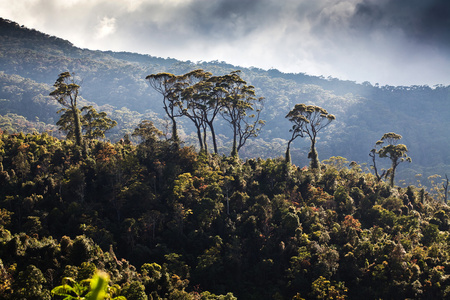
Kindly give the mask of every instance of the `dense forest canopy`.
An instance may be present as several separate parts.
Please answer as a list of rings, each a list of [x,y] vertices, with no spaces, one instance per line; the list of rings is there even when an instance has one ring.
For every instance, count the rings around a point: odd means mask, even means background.
[[[84,296],[89,290],[85,282],[100,270],[109,278],[108,300],[118,295],[129,299],[305,299],[418,299],[445,298],[449,296],[449,250],[450,210],[446,203],[441,185],[436,184],[432,191],[422,187],[393,187],[340,156],[321,161],[320,170],[296,167],[282,159],[252,159],[244,161],[234,156],[221,156],[197,152],[191,147],[175,147],[176,141],[162,139],[162,133],[147,122],[136,128],[134,134],[141,139],[137,146],[125,140],[115,143],[87,139],[84,146],[78,146],[74,141],[57,139],[46,134],[8,134],[0,131],[0,279],[0,298],[8,299],[63,299],[57,295]],[[68,292],[67,286],[72,287],[75,292]]]
[[[442,299],[450,296],[450,250],[449,246],[450,212],[448,205],[449,122],[450,86],[383,87],[298,74],[283,74],[276,70],[242,69],[221,62],[193,63],[129,53],[102,52],[76,48],[69,42],[22,27],[12,21],[0,19],[0,299],[191,299],[210,300],[259,299]],[[412,180],[419,179],[414,186],[400,179]]]

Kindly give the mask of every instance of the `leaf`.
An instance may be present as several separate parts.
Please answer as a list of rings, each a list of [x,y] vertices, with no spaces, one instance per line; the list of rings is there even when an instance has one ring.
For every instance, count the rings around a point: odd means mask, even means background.
[[[108,285],[109,277],[105,272],[100,271],[96,274],[95,274],[91,281],[91,291],[86,298],[88,300],[99,300],[104,299],[107,294],[106,291]]]

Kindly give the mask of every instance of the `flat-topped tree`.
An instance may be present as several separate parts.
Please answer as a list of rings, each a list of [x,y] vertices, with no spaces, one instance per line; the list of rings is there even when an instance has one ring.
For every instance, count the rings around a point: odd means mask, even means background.
[[[200,148],[200,151],[208,152],[207,141],[207,135],[206,131],[208,126],[209,114],[211,99],[212,83],[208,80],[212,74],[199,69],[183,75],[183,80],[185,83],[185,87],[181,93],[181,97],[180,108],[183,115],[188,117],[195,125]]]
[[[217,86],[217,92],[225,91],[220,111],[222,116],[231,126],[233,133],[233,144],[231,154],[231,156],[237,156],[239,151],[245,144],[249,137],[257,137],[260,131],[265,122],[259,118],[263,104],[263,97],[257,98],[255,96],[255,90],[253,86],[247,84],[239,75],[240,71],[234,71],[227,75],[222,76]]]
[[[149,82],[150,86],[163,96],[163,107],[167,115],[172,123],[172,140],[177,143],[179,140],[177,128],[176,118],[181,116],[181,112],[179,111],[180,97],[179,97],[184,84],[181,80],[180,82],[181,77],[170,73],[160,73],[148,75],[146,78]]]
[[[50,94],[54,99],[58,101],[61,105],[65,107],[64,111],[69,111],[71,112],[65,116],[71,119],[70,123],[72,127],[73,136],[75,140],[76,145],[81,146],[83,138],[82,137],[81,119],[80,115],[81,113],[77,106],[79,92],[80,86],[75,82],[74,75],[69,72],[62,72],[59,76],[53,86],[55,88]]]
[[[290,130],[292,134],[291,138],[288,142],[286,153],[286,162],[291,163],[290,152],[290,144],[298,137],[309,137],[311,144],[310,151],[307,157],[311,159],[310,165],[312,169],[318,169],[320,165],[316,148],[316,140],[318,132],[330,124],[335,119],[334,115],[330,114],[324,109],[318,106],[302,104],[296,104],[294,108],[285,117],[294,124]]]
[[[408,150],[405,144],[397,144],[402,137],[402,136],[393,132],[385,133],[382,137],[376,144],[378,146],[383,146],[376,152],[380,158],[388,157],[391,161],[391,167],[388,171],[386,175],[390,175],[390,183],[391,187],[394,187],[395,172],[398,165],[402,162],[406,161],[411,163],[411,158],[407,154]],[[385,146],[381,145],[385,144]]]

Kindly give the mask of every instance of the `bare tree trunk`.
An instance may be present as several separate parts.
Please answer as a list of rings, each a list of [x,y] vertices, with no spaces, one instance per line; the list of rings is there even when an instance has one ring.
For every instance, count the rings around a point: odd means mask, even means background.
[[[315,140],[313,138],[311,141],[311,146],[310,151],[308,155],[308,159],[309,157],[311,161],[310,163],[311,169],[318,169],[320,168],[320,164],[318,158],[318,154],[316,150],[315,144]]]
[[[218,150],[216,138],[214,127],[212,122],[208,122],[208,123],[211,133],[213,143],[214,153],[217,154],[218,152]]]
[[[82,145],[82,141],[81,124],[80,115],[78,110],[76,106],[73,106],[71,107],[73,116],[74,123],[75,129],[74,127],[74,132],[76,141],[76,145],[80,146]]]
[[[285,155],[285,162],[289,164],[291,163],[290,147],[292,140],[289,140],[287,148]]]
[[[444,203],[447,203],[448,199],[448,194],[449,180],[447,174],[444,176],[446,177],[446,181],[443,185],[444,191]]]
[[[178,137],[177,128],[177,124],[175,118],[176,117],[171,117],[172,125],[172,139],[174,142],[178,142],[179,138]]]
[[[196,125],[197,129],[197,135],[199,143],[200,149],[200,151],[201,153],[204,149],[203,141],[200,128],[197,126]]]
[[[234,127],[233,138],[233,143],[231,155],[232,156],[234,157],[238,155],[237,144],[237,129],[238,128]]]

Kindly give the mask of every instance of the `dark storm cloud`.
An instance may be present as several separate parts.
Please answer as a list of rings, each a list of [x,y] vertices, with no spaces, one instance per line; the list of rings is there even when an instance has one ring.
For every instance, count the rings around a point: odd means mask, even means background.
[[[255,30],[263,28],[269,22],[273,22],[277,15],[280,8],[279,4],[273,1],[258,1],[226,0],[215,1],[195,0],[191,0],[171,7],[171,11],[167,15],[168,19],[160,20],[160,24],[169,25],[174,29],[184,31],[188,28],[193,33],[207,39],[211,36],[217,38],[227,39],[227,38],[244,36],[250,34]],[[142,5],[141,12],[147,13],[149,9],[160,11],[161,7],[152,5],[152,6]]]
[[[418,42],[428,42],[439,45],[450,46],[450,1],[446,0],[395,0],[387,1],[365,0],[356,5],[355,12],[352,19],[352,26],[356,28],[362,28],[368,31],[397,29],[402,31],[407,38],[415,40]]]
[[[34,0],[20,1],[0,0],[0,9],[5,17],[25,25],[69,40],[77,46],[86,48],[146,53],[157,56],[178,58],[182,60],[201,61],[219,60],[237,65],[279,69],[286,72],[303,72],[314,75],[330,76],[345,79],[393,84],[450,83],[450,33],[450,0],[232,0]]]

